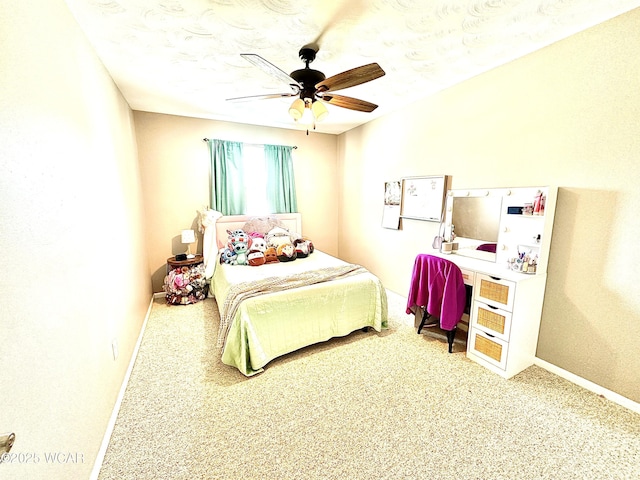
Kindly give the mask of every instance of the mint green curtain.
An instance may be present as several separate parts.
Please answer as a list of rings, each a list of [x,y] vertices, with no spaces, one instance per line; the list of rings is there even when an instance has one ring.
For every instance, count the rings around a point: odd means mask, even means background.
[[[244,178],[242,164],[242,143],[219,140],[207,140],[210,152],[211,168],[211,191],[210,198],[211,208],[220,212],[225,215],[245,214]]]
[[[297,204],[295,184],[293,168],[292,154],[291,154],[293,147],[270,145],[264,145],[267,179],[267,199],[272,213],[293,213],[297,212]]]

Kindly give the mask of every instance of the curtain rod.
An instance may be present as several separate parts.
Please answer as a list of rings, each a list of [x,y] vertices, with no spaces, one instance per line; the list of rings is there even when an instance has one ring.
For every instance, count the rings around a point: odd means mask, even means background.
[[[240,142],[248,145],[259,146],[263,146],[266,144],[260,144],[244,142]],[[205,138],[202,140],[206,142],[210,141],[210,139],[205,137]],[[299,148],[296,146],[291,146],[291,148],[295,149]]]

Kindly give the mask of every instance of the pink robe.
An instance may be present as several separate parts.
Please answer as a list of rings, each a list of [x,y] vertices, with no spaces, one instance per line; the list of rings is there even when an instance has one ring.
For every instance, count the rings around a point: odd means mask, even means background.
[[[414,313],[413,307],[417,306],[424,307],[429,314],[440,319],[440,328],[449,331],[454,329],[463,316],[466,300],[466,292],[462,275],[459,267],[449,260],[426,254],[419,254],[416,258],[412,275],[406,313],[409,314]]]

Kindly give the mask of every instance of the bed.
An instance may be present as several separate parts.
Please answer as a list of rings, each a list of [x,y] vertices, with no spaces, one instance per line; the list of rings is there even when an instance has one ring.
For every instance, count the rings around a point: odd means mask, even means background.
[[[223,363],[235,367],[247,377],[261,372],[271,360],[304,347],[349,334],[353,331],[370,327],[379,332],[387,326],[387,302],[386,293],[379,279],[361,266],[349,264],[315,248],[308,256],[287,262],[267,263],[258,266],[223,264],[219,263],[219,251],[208,260],[217,259],[210,282],[210,295],[216,298],[220,315],[220,327],[218,335],[218,345]],[[216,249],[221,250],[227,237],[227,231],[242,229],[252,217],[235,215],[219,217],[215,223]],[[270,215],[292,232],[301,232],[301,214]]]

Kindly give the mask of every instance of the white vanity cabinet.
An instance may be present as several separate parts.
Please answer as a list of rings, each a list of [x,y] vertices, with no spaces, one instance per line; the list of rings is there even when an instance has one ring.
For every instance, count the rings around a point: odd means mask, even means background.
[[[458,249],[453,253],[431,252],[457,264],[473,282],[467,343],[467,357],[507,379],[534,364],[546,284],[546,270],[554,218],[557,189],[545,187],[475,190],[448,190],[445,216],[445,230],[446,240],[459,240],[451,238],[452,225],[456,222],[455,231],[478,232],[476,237],[462,239]],[[544,213],[529,216],[511,213],[541,191],[547,200]],[[537,268],[534,274],[515,271],[510,267],[509,259],[516,257],[523,251],[537,260]],[[474,198],[487,200],[459,202],[459,211],[470,211],[469,216],[454,215],[456,204],[453,200],[458,198]],[[495,244],[495,254],[490,254],[478,247],[490,241]],[[493,232],[493,241],[485,231],[489,225]],[[483,202],[491,212],[491,216],[483,210]]]
[[[467,343],[467,356],[505,378],[509,378],[533,364],[536,352],[542,305],[542,297],[544,293],[545,275],[530,276],[515,280],[510,280],[480,272],[476,272],[471,309],[469,333]]]

